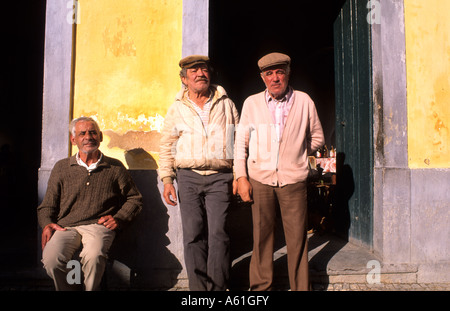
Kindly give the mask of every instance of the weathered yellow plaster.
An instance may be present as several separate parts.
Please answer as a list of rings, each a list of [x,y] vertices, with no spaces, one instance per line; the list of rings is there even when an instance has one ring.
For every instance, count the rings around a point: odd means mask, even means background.
[[[159,131],[162,126],[166,112],[180,88],[179,70],[178,63],[181,57],[182,45],[182,0],[154,0],[150,1],[122,0],[79,0],[79,23],[76,27],[76,54],[74,84],[74,94],[73,117],[90,116],[95,117],[104,133],[104,140],[100,149],[107,155],[118,158],[131,169],[146,169],[151,167],[147,164],[158,160]],[[132,155],[137,155],[140,161],[129,160]],[[145,151],[148,161],[141,161]],[[74,147],[73,153],[77,151]]]
[[[406,61],[407,75],[408,131],[408,155],[410,168],[450,168],[450,45],[450,1],[434,0],[405,0]]]

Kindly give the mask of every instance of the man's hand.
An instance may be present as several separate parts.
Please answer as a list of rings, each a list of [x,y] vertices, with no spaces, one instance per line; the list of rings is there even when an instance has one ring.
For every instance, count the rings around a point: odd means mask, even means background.
[[[42,251],[45,247],[45,246],[47,243],[51,238],[54,232],[54,231],[58,230],[59,231],[65,231],[68,229],[64,228],[63,228],[58,225],[54,223],[50,223],[44,227],[41,238],[41,243]]]
[[[118,223],[116,219],[110,215],[107,215],[102,217],[98,220],[98,224],[101,224],[111,230],[114,230],[118,228]]]
[[[178,205],[177,204],[177,198],[175,188],[172,183],[166,183],[168,184],[164,184],[164,187],[163,196],[167,204],[174,206]]]
[[[233,191],[234,195],[236,190],[237,190],[243,202],[253,202],[252,195],[252,186],[246,177],[239,177],[237,181],[237,188],[233,183]]]

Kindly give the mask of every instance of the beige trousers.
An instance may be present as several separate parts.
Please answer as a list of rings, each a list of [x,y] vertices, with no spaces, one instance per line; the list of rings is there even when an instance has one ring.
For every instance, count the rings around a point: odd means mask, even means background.
[[[106,265],[107,254],[111,246],[115,236],[115,232],[101,225],[94,224],[71,227],[66,227],[67,231],[55,231],[52,237],[44,248],[42,262],[47,273],[53,280],[57,291],[74,290],[79,289],[80,286],[76,284],[69,284],[67,277],[68,272],[75,267],[67,267],[67,263],[72,260],[75,253],[83,246],[80,254],[82,271],[84,276],[84,288],[88,291],[98,290]]]
[[[300,182],[282,187],[274,187],[266,185],[250,179],[253,189],[253,196],[254,202],[252,206],[253,232],[254,242],[249,274],[250,280],[250,290],[261,291],[271,290],[273,279],[273,264],[274,238],[276,219],[276,209],[278,205],[280,209],[287,249],[287,258],[290,287],[292,291],[309,291],[308,253],[307,240],[307,193],[306,182]]]

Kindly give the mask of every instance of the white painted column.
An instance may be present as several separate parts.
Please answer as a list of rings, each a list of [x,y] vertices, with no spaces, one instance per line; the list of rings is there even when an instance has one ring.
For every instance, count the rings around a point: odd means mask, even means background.
[[[71,89],[72,89],[73,45],[73,40],[75,27],[71,20],[72,12],[72,1],[48,0],[46,11],[45,42],[44,71],[43,107],[42,120],[42,141],[41,164],[39,172],[38,197],[40,202],[43,198],[47,185],[48,178],[51,170],[57,160],[64,158],[68,156],[70,143],[68,125],[70,121],[70,116],[72,96]]]

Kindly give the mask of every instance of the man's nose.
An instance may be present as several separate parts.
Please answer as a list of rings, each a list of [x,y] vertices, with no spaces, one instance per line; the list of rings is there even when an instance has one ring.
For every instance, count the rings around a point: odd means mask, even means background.
[[[91,133],[87,132],[85,135],[85,138],[91,140],[89,139],[93,139],[94,135],[95,134]]]

